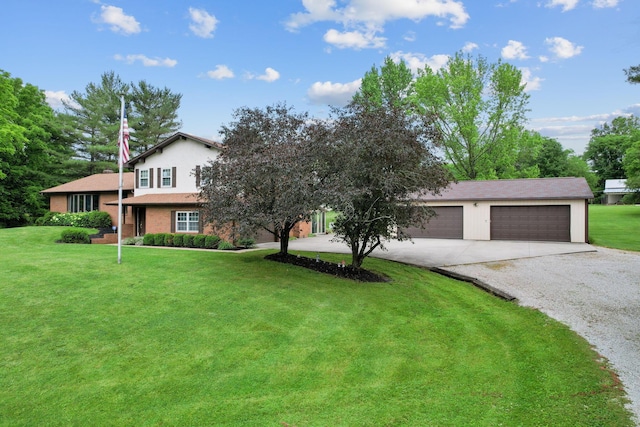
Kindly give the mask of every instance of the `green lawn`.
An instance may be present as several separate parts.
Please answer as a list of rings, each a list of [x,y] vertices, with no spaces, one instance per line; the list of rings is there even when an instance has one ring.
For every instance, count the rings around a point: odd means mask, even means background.
[[[267,252],[223,253],[123,246],[121,266],[117,264],[116,246],[55,244],[60,227],[0,229],[0,344],[0,426],[174,426],[500,426],[632,426],[615,379],[584,339],[539,312],[499,300],[470,285],[445,278],[424,270],[377,259],[367,260],[364,267],[390,275],[392,283],[361,284],[262,259]]]
[[[626,250],[640,251],[640,206],[636,205],[589,205],[589,238],[591,243],[602,246]]]

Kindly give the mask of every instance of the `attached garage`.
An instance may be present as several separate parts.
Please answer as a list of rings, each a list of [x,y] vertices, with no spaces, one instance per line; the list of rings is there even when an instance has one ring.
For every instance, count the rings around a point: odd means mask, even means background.
[[[402,230],[407,234],[413,238],[430,238],[453,239],[463,239],[463,206],[440,206],[432,208],[435,212],[435,216],[431,218],[425,228],[419,227],[412,227]]]
[[[548,205],[544,206],[490,206],[490,240],[554,241],[571,242],[571,224],[570,205]]]
[[[442,238],[455,238],[469,240],[509,240],[575,242],[588,242],[588,201],[593,198],[593,194],[584,178],[567,177],[562,178],[518,179],[511,180],[465,181],[453,183],[440,194],[422,196],[416,200],[433,208],[439,215],[431,220],[425,231],[416,226],[406,230],[413,237]]]

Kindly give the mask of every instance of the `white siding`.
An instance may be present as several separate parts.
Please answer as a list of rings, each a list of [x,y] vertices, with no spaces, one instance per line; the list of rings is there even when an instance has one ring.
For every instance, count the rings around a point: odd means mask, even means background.
[[[491,206],[525,206],[548,205],[570,205],[571,217],[571,242],[585,243],[586,239],[586,204],[584,200],[516,200],[514,201],[479,201],[475,202],[471,201],[459,202],[450,201],[436,202],[429,202],[428,206],[453,206],[451,205],[463,206],[463,239],[468,240],[490,240],[490,218]]]
[[[219,155],[219,150],[215,148],[210,148],[199,142],[189,139],[184,140],[178,140],[163,148],[161,152],[159,151],[147,157],[142,161],[136,163],[135,167],[136,171],[153,168],[153,188],[135,188],[135,196],[141,196],[147,194],[184,193],[194,193],[200,191],[196,186],[195,168],[198,165],[202,167],[207,165],[209,161],[214,159]],[[159,188],[157,168],[166,169],[170,169],[176,167],[176,187],[170,188]]]

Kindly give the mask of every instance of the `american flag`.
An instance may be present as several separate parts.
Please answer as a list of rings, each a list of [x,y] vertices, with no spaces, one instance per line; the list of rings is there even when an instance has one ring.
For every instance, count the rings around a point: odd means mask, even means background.
[[[121,130],[119,134],[119,145],[124,138],[124,142],[120,151],[121,159],[121,164],[126,164],[129,160],[129,132],[127,118],[125,113],[123,119],[122,126]]]

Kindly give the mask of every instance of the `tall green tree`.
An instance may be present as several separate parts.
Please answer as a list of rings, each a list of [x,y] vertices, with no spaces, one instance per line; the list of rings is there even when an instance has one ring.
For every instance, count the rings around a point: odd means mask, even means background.
[[[121,96],[129,93],[130,86],[122,81],[114,72],[110,71],[103,74],[99,84],[90,83],[85,87],[85,92],[73,91],[70,96],[70,100],[63,102],[67,113],[62,117],[66,132],[74,141],[74,147],[77,157],[86,161],[86,175],[97,173],[105,169],[114,169],[117,164],[118,151],[117,146],[118,134],[120,126]]]
[[[46,200],[38,193],[43,189],[60,183],[60,174],[57,170],[62,168],[73,154],[62,137],[53,110],[46,104],[44,93],[34,85],[26,84],[19,78],[12,78],[9,73],[2,71],[0,77],[0,170],[2,174],[0,181],[0,226],[17,226],[26,224],[43,213],[46,208]]]
[[[456,178],[461,179],[511,178],[517,175],[514,167],[518,154],[518,138],[522,131],[529,98],[519,70],[508,63],[489,63],[482,55],[475,59],[458,51],[437,73],[428,64],[415,81],[416,103],[423,112],[435,117],[437,128],[443,136],[443,146],[446,157],[452,166]]]
[[[379,69],[374,65],[370,71],[366,72],[362,80],[360,90],[353,96],[353,101],[362,105],[370,104],[376,106],[383,106],[387,108],[402,108],[406,109],[410,108],[411,100],[414,91],[413,86],[413,75],[411,71],[403,60],[396,64],[390,57],[386,57],[383,64]]]
[[[182,124],[178,117],[178,110],[180,106],[182,95],[173,92],[166,87],[162,88],[156,88],[143,80],[132,86],[131,100],[133,107],[133,113],[129,122],[130,126],[135,130],[130,139],[130,148],[133,152],[138,154],[147,150],[180,129]]]
[[[589,162],[594,172],[598,178],[598,189],[603,190],[606,179],[617,179],[628,178],[624,167],[626,153],[640,138],[640,121],[636,116],[623,117],[621,116],[614,119],[610,124],[606,123],[599,127],[592,130],[591,137],[584,154],[584,158]],[[631,163],[630,159],[627,163]]]

